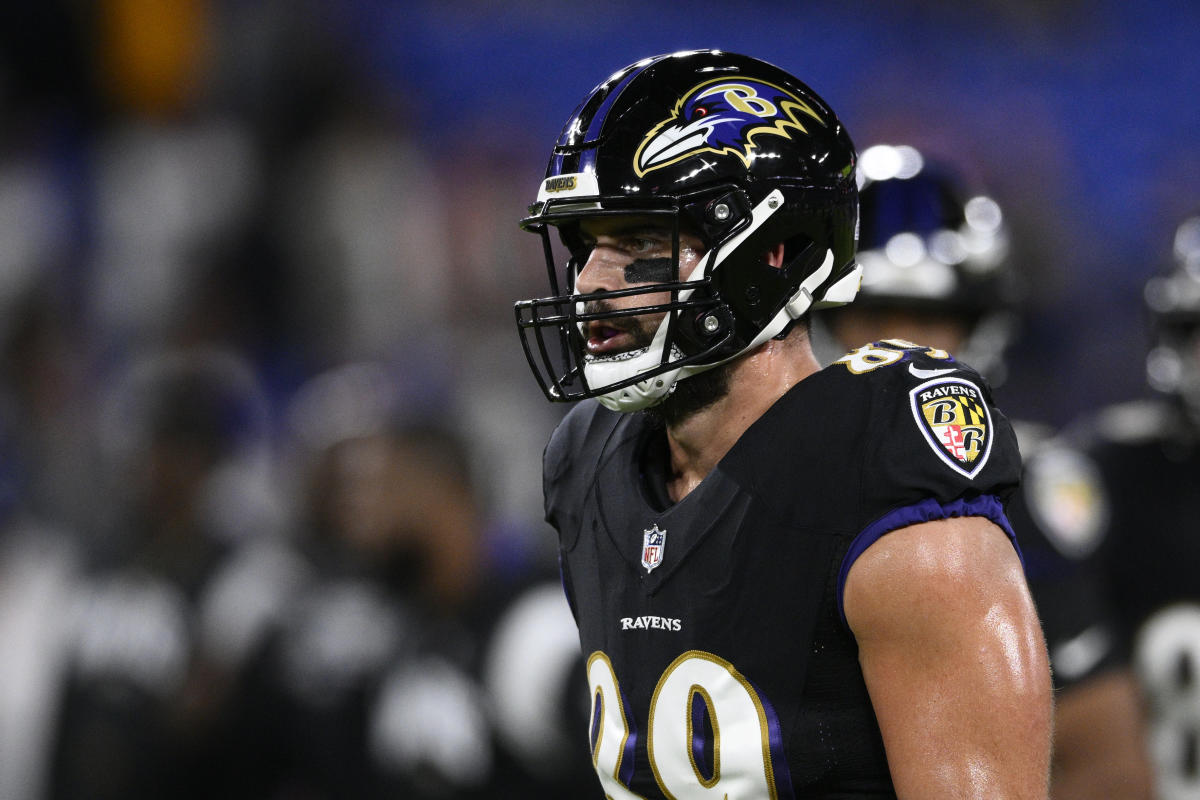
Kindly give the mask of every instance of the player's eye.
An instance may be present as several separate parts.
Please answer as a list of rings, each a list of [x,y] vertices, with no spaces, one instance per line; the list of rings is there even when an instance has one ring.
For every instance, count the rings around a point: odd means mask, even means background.
[[[626,244],[626,249],[632,252],[640,255],[654,252],[659,247],[660,243],[657,239],[646,237],[632,237]]]
[[[639,231],[622,238],[621,246],[626,252],[639,257],[644,257],[652,255],[669,255],[671,246],[671,237],[669,232],[655,231]]]

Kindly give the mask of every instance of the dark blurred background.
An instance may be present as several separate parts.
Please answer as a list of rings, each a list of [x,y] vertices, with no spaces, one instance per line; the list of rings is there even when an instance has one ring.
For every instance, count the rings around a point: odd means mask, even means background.
[[[704,46],[745,52],[779,64],[812,85],[837,111],[858,145],[906,142],[959,163],[999,201],[1011,227],[1015,264],[1029,290],[1000,405],[1056,427],[1105,404],[1142,395],[1146,334],[1140,292],[1147,277],[1167,266],[1174,226],[1200,203],[1200,6],[1192,0],[822,1],[512,3],[412,0],[41,0],[3,3],[0,18],[0,494],[6,512],[53,530],[67,557],[34,551],[47,576],[38,585],[0,584],[0,622],[28,637],[34,656],[6,661],[9,690],[0,714],[0,744],[20,738],[26,750],[61,748],[57,673],[37,670],[76,658],[96,669],[96,645],[56,645],[33,620],[54,616],[53,596],[71,621],[70,586],[141,563],[198,608],[226,553],[260,541],[304,542],[314,501],[350,478],[310,483],[337,443],[413,424],[453,432],[469,470],[482,570],[521,582],[553,569],[553,542],[540,520],[540,450],[563,409],[546,404],[528,372],[512,326],[512,301],[547,293],[539,243],[515,226],[536,191],[552,143],[575,104],[608,74],[645,55]],[[208,625],[230,659],[248,658],[248,621],[226,624],[184,622],[188,637]],[[38,796],[37,759],[19,775],[0,763],[0,798]],[[384,463],[377,454],[332,460],[354,475]],[[83,740],[100,701],[80,701]],[[298,547],[320,568],[322,547]],[[268,568],[288,588],[297,573]],[[342,513],[362,498],[332,499]]]
[[[98,398],[133,353],[168,343],[217,342],[251,359],[273,412],[310,376],[346,360],[379,359],[394,367],[409,403],[456,409],[486,451],[499,501],[523,514],[532,491],[520,469],[537,456],[549,417],[523,366],[509,322],[511,300],[544,292],[538,243],[515,228],[542,172],[550,144],[576,102],[606,74],[646,54],[710,45],[752,53],[798,73],[836,108],[858,144],[909,142],[971,168],[1008,213],[1019,269],[1027,279],[1026,323],[1005,397],[1030,417],[1061,424],[1083,410],[1141,393],[1145,337],[1139,297],[1144,278],[1166,265],[1174,225],[1197,204],[1200,169],[1200,8],[1191,2],[910,2],[708,3],[611,2],[587,11],[569,4],[337,0],[52,0],[7,4],[0,18],[0,286],[8,370],[22,391],[52,393],[31,409],[46,424],[78,395]]]

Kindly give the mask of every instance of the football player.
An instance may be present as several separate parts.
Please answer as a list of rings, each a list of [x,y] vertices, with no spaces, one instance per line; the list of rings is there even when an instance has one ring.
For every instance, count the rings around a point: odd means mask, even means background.
[[[1056,692],[1055,748],[1052,769],[1052,793],[1056,800],[1151,797],[1151,786],[1138,692],[1105,595],[1103,572],[1097,556],[1105,537],[1107,507],[1095,466],[1081,452],[1034,423],[1013,421],[1026,466],[1021,489],[1006,508],[1025,557],[1026,574],[1047,636]],[[985,194],[970,192],[961,170],[906,145],[881,144],[864,149],[859,160],[860,236],[857,259],[863,268],[863,280],[855,303],[822,314],[822,326],[842,349],[889,338],[912,339],[944,349],[980,370],[995,385],[1004,380],[1004,352],[1013,332],[1020,293],[1009,257],[1009,231],[999,204]]]
[[[1179,225],[1174,237],[1174,263],[1169,271],[1151,278],[1145,286],[1145,304],[1153,321],[1154,343],[1147,357],[1147,379],[1156,397],[1107,407],[1077,427],[1083,442],[1098,465],[1110,495],[1111,533],[1103,553],[1121,632],[1133,649],[1134,666],[1148,704],[1148,735],[1158,797],[1170,800],[1200,797],[1200,583],[1197,579],[1200,551],[1195,508],[1200,504],[1200,217],[1198,213]]]
[[[584,721],[583,693],[578,690],[578,646],[571,652],[574,625],[560,590],[548,597],[540,568],[494,558],[492,522],[477,481],[470,441],[444,423],[406,408],[395,372],[381,363],[341,363],[304,384],[288,407],[285,446],[291,470],[292,532],[269,548],[254,548],[227,571],[214,606],[246,609],[259,619],[232,626],[248,652],[236,706],[225,727],[219,759],[224,774],[220,797],[403,798],[407,800],[538,797],[598,797],[584,740],[563,746],[557,733],[561,718]]]
[[[220,721],[232,706],[239,662],[225,657],[214,633],[245,621],[244,607],[211,608],[207,600],[242,542],[257,534],[245,521],[264,522],[270,518],[263,499],[271,494],[271,480],[262,460],[268,441],[266,404],[257,374],[239,354],[220,347],[168,348],[136,356],[124,367],[103,403],[99,429],[103,470],[98,480],[109,502],[87,532],[91,538],[63,627],[64,663],[51,673],[59,682],[46,798],[201,797],[215,790],[217,778],[208,754],[220,741]]]
[[[855,149],[839,119],[814,91],[787,72],[754,58],[713,50],[651,56],[616,72],[591,91],[567,121],[524,227],[542,236],[553,296],[516,303],[517,324],[534,374],[551,401],[577,401],[546,445],[544,469],[546,516],[559,534],[561,572],[587,661],[593,764],[610,798],[1047,797],[1052,689],[1045,644],[1002,504],[1019,482],[1020,460],[1014,435],[981,376],[939,349],[897,340],[864,346],[822,370],[810,346],[810,311],[852,300],[857,290]]]

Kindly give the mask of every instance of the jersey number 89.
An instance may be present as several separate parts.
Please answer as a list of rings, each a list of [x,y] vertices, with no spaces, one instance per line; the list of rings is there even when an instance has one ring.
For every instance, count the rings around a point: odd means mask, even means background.
[[[711,798],[777,798],[767,714],[757,692],[729,662],[709,653],[693,650],[682,654],[663,672],[653,693],[648,718],[647,752],[651,769],[663,795],[674,800],[707,800]],[[588,678],[592,703],[592,759],[604,790],[611,800],[644,800],[623,782],[633,770],[629,727],[624,699],[609,658],[598,650],[588,660]]]

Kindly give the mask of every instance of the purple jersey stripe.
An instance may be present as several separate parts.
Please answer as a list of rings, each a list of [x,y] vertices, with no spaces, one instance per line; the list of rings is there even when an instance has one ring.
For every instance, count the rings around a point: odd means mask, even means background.
[[[632,711],[623,694],[620,698],[629,732],[621,758],[620,769],[617,777],[623,785],[628,787],[633,780],[635,769],[635,753],[638,741],[638,732]]]
[[[757,685],[751,683],[754,692],[760,700],[767,724],[771,765],[774,781],[774,787],[779,798],[789,798],[795,796],[790,774],[786,752],[784,746],[784,737],[781,724],[778,715],[773,706]]]
[[[990,520],[1003,529],[1016,550],[1024,566],[1024,561],[1014,532],[1004,512],[1003,504],[996,496],[988,494],[969,499],[961,498],[944,505],[931,497],[916,504],[892,510],[871,524],[856,536],[842,562],[839,574],[837,592],[838,609],[842,622],[846,622],[844,607],[844,589],[849,570],[858,557],[873,543],[890,532],[910,525],[954,517],[981,516]]]

